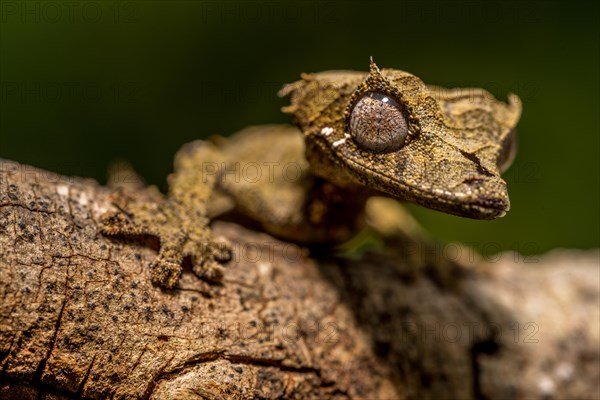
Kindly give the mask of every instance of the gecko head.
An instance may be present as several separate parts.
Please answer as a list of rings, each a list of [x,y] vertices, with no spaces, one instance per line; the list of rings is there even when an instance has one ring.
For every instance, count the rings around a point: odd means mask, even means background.
[[[498,101],[489,93],[480,89],[444,89],[426,85],[417,77],[404,71],[389,69],[381,69],[371,60],[369,73],[346,71],[330,71],[303,75],[301,80],[286,86],[280,91],[280,95],[291,95],[291,104],[282,110],[292,114],[305,137],[306,155],[313,173],[342,186],[360,185],[392,197],[417,203],[429,208],[460,216],[481,219],[494,219],[502,216],[509,210],[510,205],[505,181],[501,177],[501,172],[509,166],[514,154],[514,129],[520,115],[521,107],[518,97],[511,95],[508,104]]]

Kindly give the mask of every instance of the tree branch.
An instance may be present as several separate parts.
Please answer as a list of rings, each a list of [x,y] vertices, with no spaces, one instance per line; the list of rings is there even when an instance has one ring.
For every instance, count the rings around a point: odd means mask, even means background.
[[[524,263],[522,257],[506,253],[495,263],[446,259],[412,251],[416,244],[430,250],[431,242],[416,243],[390,238],[385,251],[365,254],[357,258],[310,257],[305,249],[231,223],[215,222],[214,229],[233,243],[236,257],[228,266],[223,285],[200,281],[187,267],[176,290],[166,292],[150,284],[148,265],[156,254],[156,241],[149,238],[107,238],[98,232],[99,215],[111,208],[111,191],[90,180],[64,177],[12,162],[0,161],[0,397],[11,398],[257,398],[485,398],[600,397],[598,329],[599,313],[598,252],[557,251],[540,258],[537,263]]]

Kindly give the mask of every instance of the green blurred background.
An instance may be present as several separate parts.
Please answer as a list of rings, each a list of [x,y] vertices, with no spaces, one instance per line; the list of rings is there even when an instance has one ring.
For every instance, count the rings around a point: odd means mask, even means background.
[[[247,125],[289,121],[279,110],[286,102],[275,95],[282,84],[297,79],[299,73],[335,69],[366,70],[371,54],[380,66],[408,70],[429,83],[447,86],[483,86],[502,99],[511,91],[521,96],[525,107],[520,127],[520,149],[516,162],[506,175],[512,203],[510,214],[497,221],[472,221],[411,206],[419,221],[439,239],[469,242],[486,254],[509,248],[533,255],[558,247],[590,248],[599,246],[599,11],[597,2],[437,1],[372,1],[367,3],[332,1],[271,2],[255,1],[1,1],[0,74],[0,156],[64,174],[92,177],[104,183],[106,167],[114,158],[128,159],[148,181],[164,189],[174,153],[183,143],[212,134],[229,134]]]

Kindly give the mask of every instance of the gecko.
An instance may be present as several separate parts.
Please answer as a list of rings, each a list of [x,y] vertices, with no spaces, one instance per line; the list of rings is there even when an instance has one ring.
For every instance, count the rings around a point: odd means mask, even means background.
[[[284,86],[278,95],[290,98],[290,104],[281,110],[293,116],[295,125],[266,125],[249,127],[227,138],[215,137],[186,144],[175,156],[174,171],[168,178],[169,190],[166,197],[147,189],[147,196],[129,197],[103,216],[101,231],[107,235],[152,235],[160,239],[160,249],[150,271],[153,284],[168,289],[176,288],[185,257],[190,257],[194,274],[210,281],[220,281],[233,250],[224,239],[213,237],[209,222],[222,215],[238,215],[257,223],[270,234],[299,243],[339,243],[349,239],[364,225],[366,200],[375,194],[414,203],[434,210],[469,218],[490,220],[504,216],[510,208],[507,186],[501,175],[511,164],[516,153],[516,128],[523,107],[517,95],[509,94],[507,102],[499,101],[487,91],[477,88],[448,89],[426,84],[413,74],[398,69],[380,69],[371,58],[368,72],[335,70],[301,75],[300,80]]]

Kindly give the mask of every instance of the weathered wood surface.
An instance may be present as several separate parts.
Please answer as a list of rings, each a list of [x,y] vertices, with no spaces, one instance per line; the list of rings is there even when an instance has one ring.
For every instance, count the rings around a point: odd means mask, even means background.
[[[204,283],[186,269],[177,290],[164,291],[150,284],[148,267],[159,244],[151,238],[127,240],[102,236],[98,230],[98,216],[111,207],[109,190],[90,180],[64,177],[0,159],[0,398],[210,398],[491,398],[600,398],[599,335],[599,251],[556,251],[527,263],[517,254],[505,253],[491,263],[477,258],[465,247],[461,259],[448,260],[447,253],[429,242],[410,242],[391,235],[385,250],[356,258],[310,257],[306,250],[230,223],[215,223],[215,231],[234,243],[236,257],[228,266],[223,285]]]

